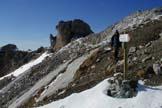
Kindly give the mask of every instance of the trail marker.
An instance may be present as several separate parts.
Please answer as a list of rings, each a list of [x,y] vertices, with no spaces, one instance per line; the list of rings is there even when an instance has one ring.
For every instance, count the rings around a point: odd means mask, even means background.
[[[123,70],[124,74],[124,81],[126,79],[127,67],[127,52],[128,54],[127,49],[127,42],[131,41],[130,40],[130,38],[129,34],[121,34],[119,38],[120,42],[123,42],[124,54],[124,72]]]
[[[120,42],[129,42],[130,40],[130,38],[129,34],[121,34],[119,38]]]

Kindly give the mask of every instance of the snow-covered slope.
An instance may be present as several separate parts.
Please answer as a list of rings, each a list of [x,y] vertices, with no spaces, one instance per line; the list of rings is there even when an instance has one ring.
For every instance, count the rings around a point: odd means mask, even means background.
[[[46,57],[50,55],[50,53],[49,55],[46,51],[45,53],[43,53],[40,57],[35,60],[33,60],[30,62],[20,67],[14,71],[9,74],[4,76],[0,78],[0,80],[4,79],[4,78],[12,75],[16,77],[18,76],[29,69],[38,64],[42,62]]]
[[[53,71],[42,79],[32,87],[29,91],[25,93],[9,106],[9,108],[16,108],[22,104],[26,102],[26,100],[30,99],[30,97],[36,93],[37,93],[38,90],[44,86],[48,85],[49,83],[49,86],[47,88],[37,101],[41,100],[45,97],[52,94],[53,93],[54,93],[58,90],[65,87],[72,81],[73,81],[73,78],[76,72],[80,66],[85,60],[88,57],[92,54],[93,54],[93,50],[90,54],[87,54],[81,57],[80,57],[72,62],[73,63],[69,63],[72,61],[70,60],[66,62],[66,63],[62,65],[57,69]],[[52,82],[51,82],[54,77],[56,77],[56,79]],[[65,72],[64,73],[60,73],[63,71],[65,70]]]
[[[136,97],[125,99],[119,99],[110,97],[106,95],[106,92],[109,87],[107,80],[104,80],[96,86],[91,89],[87,90],[77,94],[72,94],[71,96],[67,97],[64,99],[50,103],[50,104],[40,107],[38,108],[162,108],[162,86],[151,88],[153,87],[147,87],[141,84],[138,85],[138,93]]]

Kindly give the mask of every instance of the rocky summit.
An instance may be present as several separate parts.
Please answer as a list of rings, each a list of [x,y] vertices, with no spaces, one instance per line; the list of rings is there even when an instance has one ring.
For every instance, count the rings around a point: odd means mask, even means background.
[[[55,26],[58,33],[56,36],[51,35],[52,49],[55,50],[51,52],[49,48],[44,50],[40,47],[39,51],[44,51],[31,61],[31,59],[20,67],[16,67],[11,71],[4,75],[1,75],[0,80],[1,89],[0,90],[0,108],[27,108],[38,107],[47,108],[44,105],[54,102],[54,108],[66,108],[65,103],[76,101],[81,98],[79,96],[83,97],[86,93],[89,96],[94,95],[89,99],[97,98],[100,100],[105,99],[103,101],[108,103],[112,101],[117,103],[116,98],[126,98],[127,102],[131,103],[130,106],[135,104],[127,98],[136,99],[141,99],[140,96],[143,95],[148,98],[148,102],[152,102],[150,100],[152,95],[148,95],[148,90],[150,94],[157,89],[160,93],[160,89],[150,88],[153,87],[162,85],[162,40],[161,36],[162,32],[162,8],[154,8],[154,9],[143,11],[139,11],[126,17],[122,20],[99,33],[93,33],[93,32],[88,24],[81,20],[61,21]],[[120,49],[119,56],[119,60],[115,65],[114,56],[114,52],[110,45],[110,39],[116,30],[118,30],[120,34],[128,32],[131,37],[131,41],[127,44],[128,64],[128,71],[126,75],[126,79],[122,81],[119,79],[111,80],[108,78],[116,78],[119,74],[123,75],[123,67],[124,63],[123,52],[123,48]],[[64,99],[72,99],[76,96],[73,101],[64,101]],[[101,94],[98,88],[104,89]],[[84,101],[81,97],[82,102],[87,102],[87,97]],[[107,80],[98,85],[97,84],[103,80]],[[138,80],[142,81],[143,85],[139,84]],[[100,94],[99,97],[94,97],[96,94]],[[162,105],[159,100],[157,105]],[[117,99],[118,101],[123,102],[123,100]],[[5,83],[7,79],[10,82]],[[104,92],[103,98],[100,98]],[[106,99],[111,100],[107,102]],[[68,108],[73,108],[75,107],[66,107]],[[103,83],[106,86],[102,86]],[[118,108],[122,108],[119,105]]]
[[[57,33],[59,33],[54,37],[57,37],[53,40],[55,40],[53,44],[52,42],[52,48],[53,46],[54,50],[57,50],[66,45],[73,40],[75,40],[81,37],[84,37],[92,33],[93,33],[93,32],[90,27],[87,23],[79,19],[73,19],[75,20],[65,21],[59,21],[59,22],[56,26]]]

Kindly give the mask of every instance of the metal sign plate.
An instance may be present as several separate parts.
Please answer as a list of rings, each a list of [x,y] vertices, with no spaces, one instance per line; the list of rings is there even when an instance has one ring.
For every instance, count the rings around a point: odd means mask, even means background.
[[[130,38],[129,34],[121,34],[119,38],[120,42],[129,42],[130,40]]]

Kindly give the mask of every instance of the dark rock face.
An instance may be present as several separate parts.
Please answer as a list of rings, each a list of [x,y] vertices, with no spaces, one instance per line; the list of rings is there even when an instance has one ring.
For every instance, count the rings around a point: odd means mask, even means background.
[[[27,63],[34,58],[34,55],[36,58],[36,53],[32,52],[20,51],[18,50],[16,45],[9,44],[4,46],[3,46],[0,51],[0,77],[1,77],[13,71],[24,64]]]
[[[56,36],[53,36],[51,33],[49,39],[50,37],[50,41],[51,47],[54,47],[56,43]]]
[[[41,46],[41,47],[36,50],[35,53],[41,53],[45,52],[46,49],[45,48]]]
[[[3,46],[0,51],[3,52],[12,51],[16,51],[17,50],[17,46],[13,44],[8,44],[4,46]]]
[[[54,49],[59,49],[67,44],[73,40],[77,39],[81,37],[84,37],[92,33],[93,33],[93,32],[88,24],[83,21],[79,19],[76,19],[72,21],[60,21],[56,27],[57,31],[58,31],[58,35],[57,35],[55,44],[54,45]]]

